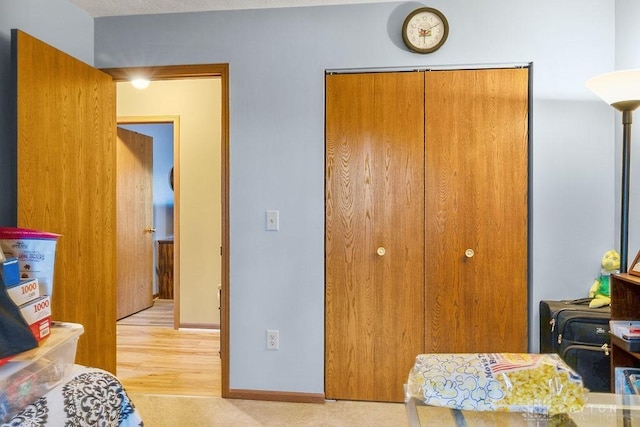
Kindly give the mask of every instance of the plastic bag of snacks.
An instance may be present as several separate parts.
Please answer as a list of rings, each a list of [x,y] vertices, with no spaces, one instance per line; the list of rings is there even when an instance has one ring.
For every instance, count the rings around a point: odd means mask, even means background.
[[[415,397],[430,405],[465,410],[523,412],[548,415],[581,411],[585,404],[587,391],[584,387],[581,377],[577,374],[556,354],[484,353],[476,354],[423,354],[416,357],[415,364],[409,375],[407,386],[407,398]]]

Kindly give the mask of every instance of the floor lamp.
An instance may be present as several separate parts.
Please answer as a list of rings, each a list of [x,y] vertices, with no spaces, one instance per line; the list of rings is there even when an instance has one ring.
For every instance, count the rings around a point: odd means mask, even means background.
[[[623,135],[621,198],[620,250],[620,272],[627,272],[628,242],[629,188],[630,154],[632,115],[634,110],[640,106],[640,70],[624,70],[603,74],[589,79],[586,83],[587,87],[606,102],[622,113]]]

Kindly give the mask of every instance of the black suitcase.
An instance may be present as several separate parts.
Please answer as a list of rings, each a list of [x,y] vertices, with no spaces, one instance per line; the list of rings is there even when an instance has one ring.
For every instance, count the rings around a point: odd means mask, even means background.
[[[610,306],[592,309],[588,307],[590,299],[586,298],[578,300],[555,301],[545,300],[541,301],[539,306],[540,322],[540,353],[556,353],[582,377],[585,387],[594,392],[611,392],[610,367],[610,339],[609,332]]]

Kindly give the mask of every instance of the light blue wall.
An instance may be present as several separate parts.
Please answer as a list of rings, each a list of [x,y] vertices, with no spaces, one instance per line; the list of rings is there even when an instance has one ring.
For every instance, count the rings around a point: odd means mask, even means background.
[[[93,66],[94,40],[94,19],[65,0],[1,0],[0,5],[0,225],[15,226],[16,222],[16,126],[15,90],[13,83],[11,53],[11,29],[22,30]]]
[[[95,60],[98,67],[209,63],[230,63],[230,94],[231,308],[230,388],[322,393],[324,389],[324,75],[326,69],[372,67],[427,66],[533,62],[532,190],[531,351],[538,350],[538,300],[583,297],[598,273],[601,255],[614,244],[614,172],[613,115],[583,85],[589,77],[614,68],[614,3],[597,0],[550,1],[498,0],[475,2],[464,0],[435,0],[428,3],[447,15],[451,29],[446,46],[428,57],[411,53],[403,47],[400,30],[404,17],[421,3],[411,2],[170,15],[101,18],[96,20]],[[265,209],[280,209],[281,232],[264,232]],[[280,351],[265,350],[265,329],[280,329]]]

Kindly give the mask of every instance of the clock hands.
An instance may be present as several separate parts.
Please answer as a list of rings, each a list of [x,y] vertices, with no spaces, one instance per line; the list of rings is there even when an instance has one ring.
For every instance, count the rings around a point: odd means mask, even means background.
[[[431,27],[425,28],[419,27],[419,32],[421,36],[425,36],[428,34],[430,35],[431,30],[441,24],[439,22],[435,24],[430,26]]]
[[[423,38],[423,43],[427,42],[425,41],[426,37],[430,37],[432,34],[432,30],[439,25],[441,23],[437,23],[427,28],[418,27],[418,36],[422,38]]]
[[[426,29],[429,30],[430,30],[441,24],[440,22],[437,23]]]

